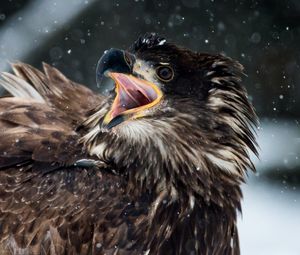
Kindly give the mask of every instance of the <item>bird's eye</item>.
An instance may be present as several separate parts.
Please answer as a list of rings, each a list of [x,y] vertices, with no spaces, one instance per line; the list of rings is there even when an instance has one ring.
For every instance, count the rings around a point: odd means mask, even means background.
[[[157,75],[160,80],[167,82],[172,80],[174,76],[174,72],[172,68],[168,66],[159,66],[158,68],[157,66],[156,73]]]

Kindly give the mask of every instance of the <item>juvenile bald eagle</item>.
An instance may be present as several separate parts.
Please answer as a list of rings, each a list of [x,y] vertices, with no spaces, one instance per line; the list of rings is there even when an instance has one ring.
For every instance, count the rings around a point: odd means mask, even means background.
[[[105,76],[114,81],[115,87],[106,98],[68,79],[56,69],[44,63],[43,73],[26,64],[18,63],[12,65],[15,74],[2,73],[1,85],[12,95],[0,98],[0,254],[80,254],[159,255],[194,254],[235,255],[240,253],[236,222],[237,214],[241,209],[241,192],[240,185],[244,180],[247,168],[254,169],[248,155],[249,149],[256,153],[253,131],[256,121],[255,113],[239,80],[243,70],[239,63],[225,56],[196,53],[168,42],[155,34],[147,34],[138,39],[129,50],[110,49],[104,53],[97,66],[97,79],[101,87]]]

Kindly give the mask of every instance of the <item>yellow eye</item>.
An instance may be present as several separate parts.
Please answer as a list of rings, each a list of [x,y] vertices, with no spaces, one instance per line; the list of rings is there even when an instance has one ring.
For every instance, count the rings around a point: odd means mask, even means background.
[[[156,68],[156,73],[159,79],[163,81],[168,82],[172,80],[174,76],[174,72],[172,68],[169,66],[160,66]]]

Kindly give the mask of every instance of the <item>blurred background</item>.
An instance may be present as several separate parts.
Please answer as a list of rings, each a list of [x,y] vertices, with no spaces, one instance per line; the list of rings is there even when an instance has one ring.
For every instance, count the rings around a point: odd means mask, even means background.
[[[43,0],[1,0],[0,7],[0,71],[10,71],[9,63],[18,60],[25,61],[39,68],[43,60],[57,67],[70,78],[96,90],[95,77],[95,65],[105,49],[113,47],[126,48],[141,34],[148,32],[158,32],[172,41],[197,51],[215,53],[222,53],[238,60],[245,66],[247,75],[244,79],[244,83],[255,106],[261,122],[258,132],[258,138],[260,146],[260,160],[253,157],[257,168],[257,174],[250,173],[248,182],[244,187],[243,215],[239,219],[242,255],[261,255],[300,255],[300,98],[300,0],[268,0],[262,1],[230,0],[71,0],[67,1]]]

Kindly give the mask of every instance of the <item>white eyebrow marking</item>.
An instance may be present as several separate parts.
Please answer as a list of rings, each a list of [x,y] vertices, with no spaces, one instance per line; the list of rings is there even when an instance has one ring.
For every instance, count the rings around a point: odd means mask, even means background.
[[[165,62],[159,62],[159,64],[164,65],[169,65],[169,63]]]
[[[161,40],[158,44],[158,45],[162,45],[166,43],[166,39]]]

